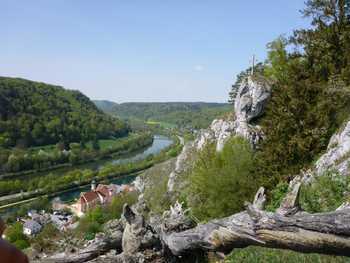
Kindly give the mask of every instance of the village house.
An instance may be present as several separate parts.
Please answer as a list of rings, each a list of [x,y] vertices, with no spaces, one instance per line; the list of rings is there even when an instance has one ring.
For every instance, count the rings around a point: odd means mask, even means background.
[[[82,193],[78,200],[76,204],[72,206],[73,210],[78,216],[82,216],[84,214],[90,209],[95,207],[98,205],[105,205],[111,203],[112,199],[119,194],[123,192],[129,192],[135,190],[131,186],[125,185],[118,185],[112,184],[108,185],[100,184],[97,187],[95,182],[93,181],[91,185],[91,191]]]
[[[54,213],[50,215],[51,222],[58,230],[63,231],[67,230],[69,227],[73,222],[73,217],[72,215],[62,214],[58,212]]]
[[[39,214],[36,210],[29,210],[27,213],[28,217],[35,221],[41,225],[43,225],[47,224],[50,219],[48,213],[47,215],[43,209]]]
[[[25,235],[30,236],[34,235],[40,232],[42,228],[42,227],[37,221],[33,220],[26,220],[23,225],[23,232]]]

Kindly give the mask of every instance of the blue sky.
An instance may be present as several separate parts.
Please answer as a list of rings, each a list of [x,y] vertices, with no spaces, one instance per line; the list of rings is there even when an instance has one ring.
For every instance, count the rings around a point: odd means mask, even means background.
[[[39,0],[0,0],[0,35],[0,75],[26,78],[60,85],[70,89],[78,89],[93,99],[106,99],[118,102],[135,101],[227,101],[228,93],[236,74],[247,67],[251,56],[255,53],[260,62],[266,58],[266,44],[281,34],[289,34],[295,29],[308,26],[307,21],[301,17],[299,10],[303,8],[303,0],[166,0]]]

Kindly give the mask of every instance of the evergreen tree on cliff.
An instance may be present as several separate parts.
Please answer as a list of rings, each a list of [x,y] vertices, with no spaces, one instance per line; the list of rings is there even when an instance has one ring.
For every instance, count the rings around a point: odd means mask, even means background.
[[[302,12],[304,16],[312,19],[313,28],[295,31],[292,40],[293,44],[301,45],[305,54],[307,64],[307,68],[314,75],[321,80],[327,81],[339,77],[348,84],[350,83],[350,73],[349,69],[350,63],[350,39],[349,0],[307,0],[306,7]]]
[[[261,123],[266,137],[260,151],[257,155],[258,168],[261,175],[268,177],[275,183],[279,180],[299,173],[300,169],[311,163],[319,153],[325,149],[331,136],[349,114],[348,106],[350,102],[348,87],[350,83],[350,25],[347,13],[347,1],[323,0],[308,0],[305,8],[302,12],[304,16],[312,18],[313,29],[300,30],[294,31],[294,36],[289,40],[280,38],[269,44],[268,62],[265,68],[265,76],[272,81],[273,89],[271,101],[267,107],[266,116]],[[294,45],[296,51],[291,53],[287,52],[287,45]]]

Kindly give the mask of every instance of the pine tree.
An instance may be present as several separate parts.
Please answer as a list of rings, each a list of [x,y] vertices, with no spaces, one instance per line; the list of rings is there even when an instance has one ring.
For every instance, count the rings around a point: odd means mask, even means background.
[[[325,79],[310,68],[310,61],[316,56],[309,52],[304,55],[287,52],[287,42],[280,38],[269,45],[268,59],[265,69],[265,75],[272,80],[272,97],[267,107],[265,116],[260,123],[263,129],[265,138],[259,152],[256,156],[257,169],[256,173],[263,177],[270,177],[271,184],[276,184],[280,180],[299,173],[300,169],[312,162],[318,154],[327,147],[330,137],[343,122],[342,113],[347,110],[349,102],[349,93],[343,92],[344,82],[337,74],[331,78]],[[320,68],[328,66],[335,61],[329,59],[328,63],[320,58]],[[335,54],[338,50],[328,50]]]
[[[340,76],[348,84],[350,84],[349,70],[350,66],[350,28],[349,17],[350,13],[349,8],[349,0],[307,0],[306,7],[302,12],[304,16],[312,19],[313,28],[305,30],[298,30],[294,32],[293,43],[301,45],[308,63],[307,69],[311,71],[320,80],[327,81],[335,76]]]

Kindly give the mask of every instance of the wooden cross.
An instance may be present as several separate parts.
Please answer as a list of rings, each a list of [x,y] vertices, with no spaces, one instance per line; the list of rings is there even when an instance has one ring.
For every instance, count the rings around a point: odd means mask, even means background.
[[[256,59],[254,54],[251,61],[252,63],[251,75],[254,75],[254,71],[256,60]]]

